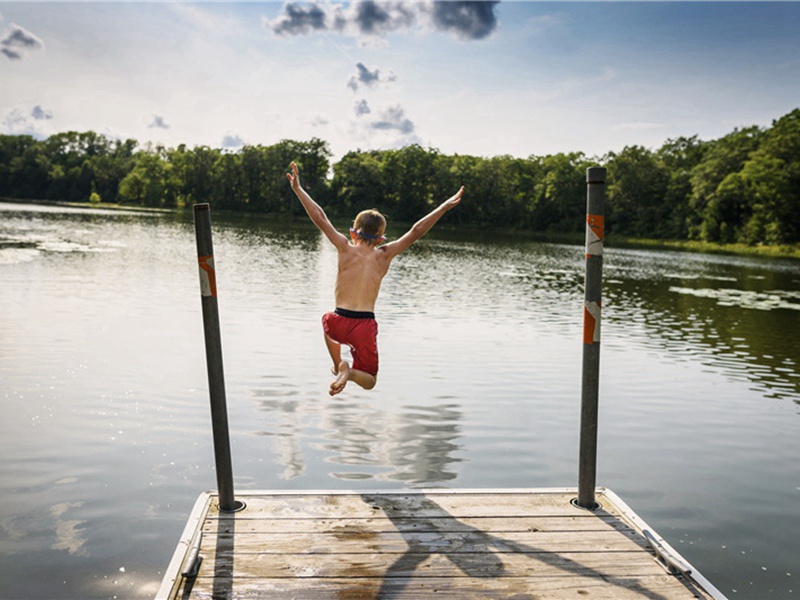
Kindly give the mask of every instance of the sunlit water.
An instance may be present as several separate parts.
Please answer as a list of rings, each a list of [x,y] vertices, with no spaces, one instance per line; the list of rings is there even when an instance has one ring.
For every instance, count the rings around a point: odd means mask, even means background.
[[[479,239],[437,231],[395,260],[377,305],[381,369],[377,388],[369,393],[352,386],[333,400],[326,393],[331,377],[319,319],[332,305],[336,253],[309,224],[214,216],[214,237],[236,489],[348,489],[544,487],[577,485],[583,279],[583,248],[490,236]],[[196,253],[190,215],[142,214],[0,204],[0,598],[140,598],[154,594],[197,494],[215,485]],[[728,596],[744,599],[800,597],[800,345],[800,263],[668,252],[606,250],[598,482],[616,491]]]

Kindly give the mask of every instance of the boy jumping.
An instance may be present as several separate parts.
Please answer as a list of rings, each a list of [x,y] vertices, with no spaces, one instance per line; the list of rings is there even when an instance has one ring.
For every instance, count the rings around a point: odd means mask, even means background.
[[[366,390],[375,387],[378,368],[377,333],[378,329],[374,314],[374,308],[383,278],[387,273],[392,260],[428,232],[445,213],[460,203],[464,189],[463,185],[458,192],[416,223],[399,239],[383,245],[386,220],[377,210],[365,210],[357,215],[350,232],[351,241],[335,229],[322,209],[301,186],[297,166],[293,161],[287,177],[293,190],[313,222],[338,250],[338,269],[335,290],[336,310],[323,315],[322,320],[326,345],[333,361],[333,372],[336,377],[330,386],[329,393],[333,395],[340,393],[349,381],[353,381]],[[341,359],[341,344],[347,344],[352,352],[353,366]]]

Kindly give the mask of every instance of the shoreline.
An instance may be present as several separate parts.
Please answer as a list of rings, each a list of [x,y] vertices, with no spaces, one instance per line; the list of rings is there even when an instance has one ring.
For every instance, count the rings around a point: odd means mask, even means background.
[[[134,205],[127,205],[111,203],[105,203],[77,202],[53,200],[41,199],[18,199],[6,197],[0,197],[0,203],[19,204],[25,204],[45,206],[54,206],[66,208],[85,208],[129,211],[147,213],[172,213],[181,211],[182,209],[176,208],[172,209],[166,208],[145,207]]]
[[[616,248],[661,249],[688,252],[800,260],[800,244],[792,245],[768,245],[760,244],[752,246],[740,243],[724,244],[694,240],[663,240],[611,235],[604,240],[607,248]],[[486,227],[463,224],[443,224],[439,231],[459,232],[492,235],[508,235],[532,238],[538,241],[561,242],[583,244],[583,234],[563,232],[491,229]],[[84,208],[127,211],[146,213],[177,214],[190,211],[190,207],[160,208],[121,204],[20,199],[0,197],[2,203],[56,206],[66,208]],[[265,217],[278,216],[270,213],[242,213],[238,211],[222,211],[228,214]]]
[[[768,258],[782,258],[800,260],[800,244],[794,245],[768,245],[760,244],[751,246],[739,243],[723,244],[693,240],[665,240],[619,237],[612,241],[610,248],[615,246],[648,249],[661,249],[712,254],[719,254],[743,256],[756,256]]]

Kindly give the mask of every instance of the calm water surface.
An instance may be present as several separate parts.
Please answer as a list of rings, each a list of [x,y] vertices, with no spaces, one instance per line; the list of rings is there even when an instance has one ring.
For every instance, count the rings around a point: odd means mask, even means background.
[[[379,299],[381,370],[377,388],[369,393],[352,386],[333,400],[326,393],[331,376],[318,319],[332,304],[336,253],[310,225],[214,216],[214,236],[236,489],[350,489],[540,487],[577,485],[584,250],[578,246],[537,243],[523,239],[474,238],[436,231],[394,262]],[[156,591],[198,492],[215,487],[198,281],[191,217],[0,204],[0,598],[147,598]],[[605,265],[598,483],[616,491],[729,597],[754,599],[800,597],[800,263],[669,252],[608,249]]]

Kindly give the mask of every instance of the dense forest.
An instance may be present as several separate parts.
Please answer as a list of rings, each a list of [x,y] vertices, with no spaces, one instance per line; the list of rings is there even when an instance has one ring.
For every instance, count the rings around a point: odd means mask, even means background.
[[[754,244],[794,244],[800,241],[800,109],[796,109],[764,128],[754,126],[736,130],[715,141],[700,141],[697,136],[669,139],[657,150],[632,145],[596,158],[579,152],[530,157],[449,155],[415,145],[393,150],[349,152],[333,165],[327,142],[315,138],[308,141],[285,140],[270,146],[248,145],[233,153],[205,146],[168,148],[149,145],[140,148],[136,140],[112,140],[93,132],[63,132],[40,141],[30,136],[0,135],[0,198],[130,204],[151,207],[183,207],[195,202],[211,202],[216,209],[270,213],[301,214],[302,208],[291,192],[284,175],[292,159],[300,165],[302,181],[313,197],[332,215],[349,216],[366,207],[376,207],[396,221],[414,221],[465,183],[470,197],[447,220],[497,228],[566,233],[584,231],[585,169],[598,164],[607,167],[606,231],[630,237]]]

